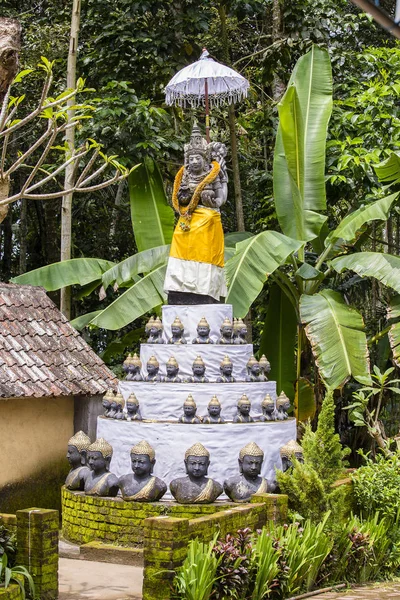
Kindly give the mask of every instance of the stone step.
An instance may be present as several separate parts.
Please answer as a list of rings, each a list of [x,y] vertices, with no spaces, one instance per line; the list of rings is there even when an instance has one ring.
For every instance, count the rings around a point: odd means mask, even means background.
[[[117,546],[112,544],[108,544],[97,541],[93,541],[80,546],[80,558],[89,561],[103,562],[116,564],[129,565],[139,567],[143,567],[143,548]]]

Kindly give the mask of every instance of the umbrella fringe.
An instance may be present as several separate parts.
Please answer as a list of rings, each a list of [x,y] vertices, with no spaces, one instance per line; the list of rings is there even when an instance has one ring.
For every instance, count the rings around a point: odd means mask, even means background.
[[[197,108],[201,106],[205,106],[205,99],[203,95],[191,94],[186,95],[184,92],[179,92],[168,89],[166,91],[166,104],[170,106],[174,104],[184,108],[188,106],[192,108]],[[227,104],[237,103],[246,98],[248,94],[248,89],[246,88],[236,90],[223,92],[216,95],[209,94],[209,104],[211,108],[218,107]]]

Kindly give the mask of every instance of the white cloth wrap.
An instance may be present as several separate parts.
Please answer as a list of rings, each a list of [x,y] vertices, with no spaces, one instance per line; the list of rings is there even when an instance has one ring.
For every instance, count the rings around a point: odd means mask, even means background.
[[[205,304],[203,305],[167,305],[162,307],[162,320],[164,328],[164,333],[163,335],[165,342],[172,337],[171,326],[176,317],[178,316],[184,326],[184,337],[189,344],[194,338],[198,337],[197,330],[198,323],[204,316],[210,325],[210,337],[215,343],[221,337],[220,328],[226,317],[232,321],[233,313],[232,305],[228,304]]]
[[[179,377],[184,379],[193,375],[192,366],[194,361],[198,355],[201,356],[206,367],[205,375],[210,381],[214,381],[221,375],[220,368],[220,364],[227,354],[233,363],[233,377],[238,380],[243,381],[245,380],[247,373],[246,365],[253,352],[253,344],[237,345],[203,344],[141,344],[140,357],[142,364],[142,377],[147,376],[146,364],[152,355],[156,357],[160,365],[160,375],[166,375],[166,363],[171,356],[175,357],[180,367],[179,373]]]
[[[296,438],[296,420],[292,418],[285,421],[246,424],[194,425],[162,423],[127,422],[99,417],[97,424],[97,436],[106,439],[114,449],[110,470],[118,476],[131,472],[130,457],[130,448],[141,440],[146,440],[154,447],[156,455],[154,474],[169,484],[171,480],[185,475],[184,456],[187,449],[196,442],[202,443],[210,453],[210,466],[208,475],[222,484],[227,478],[238,474],[238,458],[240,449],[250,442],[256,442],[265,453],[261,474],[269,480],[275,480],[275,467],[281,468],[280,448],[289,441]],[[166,497],[171,497],[168,490]]]
[[[276,399],[276,385],[274,381],[262,383],[208,383],[197,383],[191,384],[120,381],[119,390],[126,401],[131,393],[135,393],[140,405],[140,411],[143,419],[155,419],[161,421],[168,420],[177,421],[183,413],[182,405],[190,393],[193,397],[197,406],[197,415],[202,416],[208,415],[207,406],[213,395],[217,396],[221,404],[221,416],[227,421],[232,420],[237,413],[237,403],[242,394],[246,394],[251,402],[251,416],[256,417],[262,413],[261,403],[267,393]]]
[[[217,300],[227,296],[227,289],[224,268],[209,263],[190,260],[179,259],[174,257],[169,257],[164,285],[164,292],[172,291],[187,292],[205,295],[209,295]]]

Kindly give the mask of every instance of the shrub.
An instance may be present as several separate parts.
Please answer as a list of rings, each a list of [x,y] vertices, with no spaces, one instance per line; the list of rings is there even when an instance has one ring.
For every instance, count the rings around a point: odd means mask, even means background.
[[[214,554],[213,549],[216,542],[216,538],[207,545],[196,539],[189,542],[188,554],[182,566],[178,568],[174,581],[175,591],[178,597],[187,600],[209,600],[214,585],[216,580],[216,572],[220,559]]]
[[[25,598],[25,588],[24,584],[26,579],[29,589],[30,597],[34,598],[35,592],[35,586],[32,577],[25,567],[21,566],[16,566],[10,567],[8,564],[8,560],[7,556],[4,552],[0,561],[0,587],[7,588],[12,581],[18,584],[21,590],[23,598]]]

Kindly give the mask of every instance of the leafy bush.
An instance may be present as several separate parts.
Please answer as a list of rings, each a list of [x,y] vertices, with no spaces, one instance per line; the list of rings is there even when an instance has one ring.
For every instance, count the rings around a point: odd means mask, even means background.
[[[248,528],[238,531],[236,536],[228,534],[224,541],[218,541],[213,549],[214,554],[218,557],[218,563],[213,593],[214,600],[222,600],[226,598],[242,598],[248,586],[249,580],[249,569],[254,567],[253,563],[250,566],[251,544],[251,530]]]
[[[7,554],[9,566],[14,566],[16,551],[16,538],[15,534],[11,533],[5,526],[0,524],[0,560],[4,554]]]
[[[26,568],[22,566],[14,566],[12,567],[8,566],[8,560],[7,556],[4,552],[0,561],[0,587],[7,588],[11,582],[18,584],[21,590],[23,598],[25,598],[25,588],[24,584],[26,579],[29,589],[30,597],[34,599],[35,593],[35,586],[32,577]]]
[[[214,546],[216,542],[216,537],[210,544],[204,544],[197,539],[190,541],[189,545],[188,554],[182,566],[178,568],[174,582],[177,597],[187,600],[209,600],[216,580],[216,572],[220,560],[213,551]]]

